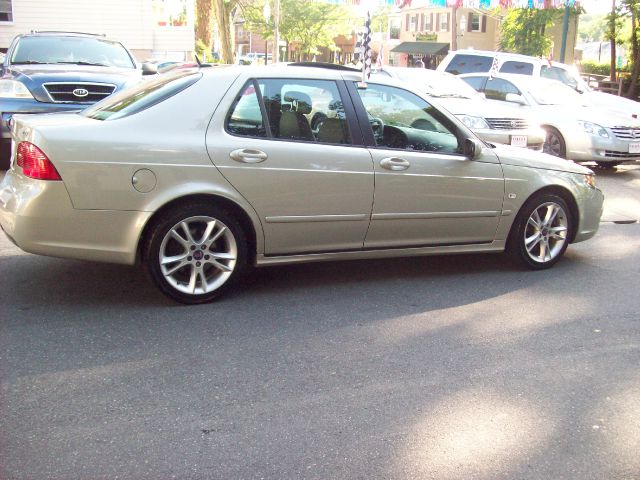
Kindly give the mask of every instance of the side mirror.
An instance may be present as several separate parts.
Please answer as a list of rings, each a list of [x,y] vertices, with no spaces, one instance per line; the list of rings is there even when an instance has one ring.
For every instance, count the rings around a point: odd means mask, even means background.
[[[144,62],[141,67],[143,76],[144,75],[151,75],[159,73],[157,67],[154,63]]]
[[[475,160],[481,157],[482,153],[483,145],[479,140],[475,139],[467,138],[466,140],[465,138],[463,153],[465,156],[471,160]]]
[[[505,99],[508,103],[509,102],[515,103],[521,105],[526,105],[526,102],[523,96],[518,94],[511,93],[507,93]]]

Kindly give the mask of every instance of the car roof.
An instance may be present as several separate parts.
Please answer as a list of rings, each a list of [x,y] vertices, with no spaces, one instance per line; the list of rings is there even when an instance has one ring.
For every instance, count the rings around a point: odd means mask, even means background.
[[[573,90],[561,82],[558,82],[557,80],[539,77],[534,77],[529,75],[513,74],[505,74],[503,73],[491,75],[487,72],[477,72],[475,73],[462,74],[458,76],[463,79],[470,77],[489,77],[507,80],[518,86],[523,87],[551,85],[553,86],[562,85],[571,90]]]
[[[18,38],[31,37],[67,37],[86,38],[90,38],[117,43],[121,43],[116,40],[111,39],[107,38],[105,34],[97,34],[85,32],[52,31],[30,31],[32,32],[17,35]]]

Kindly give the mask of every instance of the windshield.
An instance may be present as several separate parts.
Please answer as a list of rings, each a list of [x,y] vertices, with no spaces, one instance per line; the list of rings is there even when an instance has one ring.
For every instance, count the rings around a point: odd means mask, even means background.
[[[98,120],[116,120],[139,112],[164,101],[197,82],[202,77],[202,73],[186,70],[175,74],[164,74],[154,79],[145,81],[135,86],[111,96],[89,108],[85,109],[81,114],[87,117]]]
[[[548,81],[528,86],[528,91],[535,101],[541,105],[582,105],[583,101],[581,95],[574,90],[561,83],[553,81]]]
[[[119,43],[110,41],[100,38],[61,36],[47,36],[22,37],[13,51],[10,61],[13,64],[71,64],[105,66],[135,69],[135,63],[125,48]]]
[[[481,96],[475,90],[462,80],[452,75],[445,74],[419,69],[404,69],[398,72],[398,77],[402,80],[411,83],[419,85],[423,91],[434,97],[441,97],[464,98],[475,99]]]

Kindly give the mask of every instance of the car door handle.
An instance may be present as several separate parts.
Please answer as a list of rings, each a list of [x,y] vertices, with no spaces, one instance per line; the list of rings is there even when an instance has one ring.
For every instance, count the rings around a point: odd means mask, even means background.
[[[264,161],[269,157],[266,153],[259,150],[253,149],[239,149],[235,150],[230,153],[230,158],[236,161],[244,163],[259,163]]]
[[[410,166],[410,162],[401,158],[395,157],[391,157],[380,160],[380,166],[388,170],[397,171],[407,170]]]

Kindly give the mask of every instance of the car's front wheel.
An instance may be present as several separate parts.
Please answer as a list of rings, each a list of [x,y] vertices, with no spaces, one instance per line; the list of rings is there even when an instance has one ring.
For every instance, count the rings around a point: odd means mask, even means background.
[[[154,282],[164,294],[181,303],[196,304],[209,302],[224,293],[244,272],[247,266],[247,246],[246,237],[242,228],[235,218],[225,210],[205,203],[192,203],[186,205],[178,206],[167,212],[152,225],[143,248],[143,261],[148,272]]]
[[[543,147],[543,152],[557,157],[566,158],[566,144],[564,139],[562,135],[556,128],[552,127],[545,127],[546,133],[546,138],[545,143]]]
[[[546,269],[554,265],[564,253],[570,240],[573,226],[569,208],[566,203],[560,196],[553,194],[541,194],[530,199],[522,208],[513,226],[509,241],[509,250],[518,260],[530,269]]]

